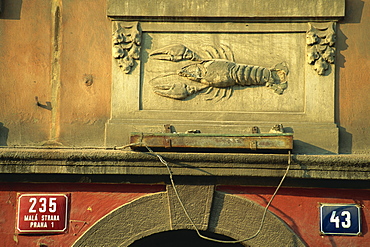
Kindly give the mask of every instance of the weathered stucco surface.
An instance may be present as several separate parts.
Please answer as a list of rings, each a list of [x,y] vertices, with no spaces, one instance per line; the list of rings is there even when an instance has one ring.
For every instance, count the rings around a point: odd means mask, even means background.
[[[111,37],[110,22],[106,17],[106,1],[50,1],[50,2],[31,0],[29,1],[3,1],[3,9],[0,15],[0,60],[2,64],[0,75],[0,90],[2,95],[0,102],[0,146],[24,145],[29,146],[50,144],[74,146],[104,146],[104,124],[109,117],[110,99],[110,43]],[[39,106],[35,98],[38,98]],[[86,8],[87,4],[91,7]]]
[[[106,9],[106,5],[105,1],[61,1],[62,8],[61,29],[60,33],[62,49],[60,60],[61,71],[60,76],[61,85],[59,102],[60,106],[60,133],[59,140],[63,145],[72,146],[100,146],[104,145],[104,127],[105,123],[109,117],[110,101],[111,59],[109,55],[111,51],[110,45],[111,41],[111,32],[110,21],[105,17]]]
[[[340,23],[340,31],[338,35],[338,46],[339,54],[337,55],[339,64],[339,72],[337,96],[337,118],[340,128],[340,144],[342,153],[370,153],[370,103],[370,73],[367,72],[370,66],[370,48],[367,41],[370,39],[370,34],[362,31],[370,29],[370,2],[366,0],[364,1],[347,1],[346,12],[346,18]]]
[[[43,1],[3,1],[2,12],[0,16],[0,92],[1,96],[0,103],[0,145],[5,146],[15,144],[23,144],[28,145],[32,143],[39,144],[48,139],[50,130],[51,119],[50,110],[36,106],[35,96],[46,108],[47,102],[51,101],[50,97],[51,87],[50,83],[51,63],[51,3]]]

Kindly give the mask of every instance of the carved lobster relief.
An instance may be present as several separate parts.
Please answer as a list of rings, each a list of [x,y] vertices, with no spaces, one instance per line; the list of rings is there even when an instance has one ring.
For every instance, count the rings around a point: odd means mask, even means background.
[[[149,81],[156,94],[178,100],[182,100],[199,92],[203,92],[209,94],[214,91],[213,96],[206,98],[208,100],[230,98],[232,94],[234,86],[266,86],[272,89],[278,94],[282,94],[287,87],[287,80],[288,70],[287,66],[284,62],[276,65],[272,68],[266,68],[257,66],[235,63],[233,53],[228,46],[222,45],[218,48],[211,46],[205,47],[199,52],[204,54],[202,56],[181,44],[174,44],[156,50],[150,53],[150,57],[153,59],[175,62],[188,61],[187,65],[179,68],[177,72],[158,76]]]
[[[336,35],[334,29],[334,23],[330,22],[324,27],[316,27],[311,23],[309,23],[309,29],[306,34],[307,50],[307,59],[308,63],[312,65],[315,71],[320,75],[324,75],[329,68],[330,64],[334,64],[335,60],[335,50],[334,46],[336,39]]]

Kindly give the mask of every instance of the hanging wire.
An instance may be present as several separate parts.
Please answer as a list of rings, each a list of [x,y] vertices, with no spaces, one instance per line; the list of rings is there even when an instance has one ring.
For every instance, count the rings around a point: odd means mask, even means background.
[[[215,242],[228,244],[239,243],[250,240],[256,237],[262,230],[266,215],[268,209],[277,193],[284,181],[289,171],[291,163],[291,151],[289,151],[288,156],[288,165],[284,174],[281,180],[270,199],[264,210],[259,228],[256,233],[249,237],[239,240],[221,240],[208,237],[201,234],[196,225],[190,216],[181,199],[177,190],[173,179],[172,172],[167,162],[163,157],[156,153],[144,143],[134,143],[127,145],[115,149],[123,149],[131,146],[144,145],[148,151],[154,155],[159,159],[161,163],[165,165],[168,171],[170,180],[172,186],[176,196],[186,216],[190,222],[199,237],[203,239]]]

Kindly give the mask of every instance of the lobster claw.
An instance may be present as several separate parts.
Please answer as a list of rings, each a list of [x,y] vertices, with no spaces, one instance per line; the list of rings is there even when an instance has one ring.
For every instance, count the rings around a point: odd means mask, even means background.
[[[208,87],[208,85],[206,85],[191,81],[184,78],[180,77],[176,74],[171,74],[167,75],[163,75],[153,79],[149,82],[153,88],[153,91],[157,94],[164,97],[180,100],[182,100]]]
[[[175,99],[179,99],[179,100],[187,98],[190,95],[194,93],[194,90],[188,87],[188,85],[181,83],[174,83],[171,85],[160,85],[154,86],[154,92],[162,96],[171,98]]]
[[[195,53],[183,45],[181,44],[174,44],[176,45],[171,45],[158,49],[154,51],[149,54],[153,59],[171,61],[175,62],[185,60],[200,60],[200,57]]]

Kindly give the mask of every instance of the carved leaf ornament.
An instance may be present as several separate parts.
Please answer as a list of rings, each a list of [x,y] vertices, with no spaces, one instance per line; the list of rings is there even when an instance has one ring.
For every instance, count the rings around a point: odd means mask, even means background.
[[[113,56],[117,61],[120,68],[126,73],[131,73],[132,67],[136,64],[134,60],[138,60],[140,57],[141,35],[141,30],[138,22],[130,23],[124,23],[116,22],[115,29],[113,33]]]
[[[336,36],[334,28],[334,22],[330,22],[326,27],[322,28],[315,27],[312,23],[309,23],[309,29],[306,33],[307,53],[307,62],[312,65],[315,71],[320,75],[325,75],[326,71],[330,68],[330,64],[334,64],[335,60],[335,46]]]

